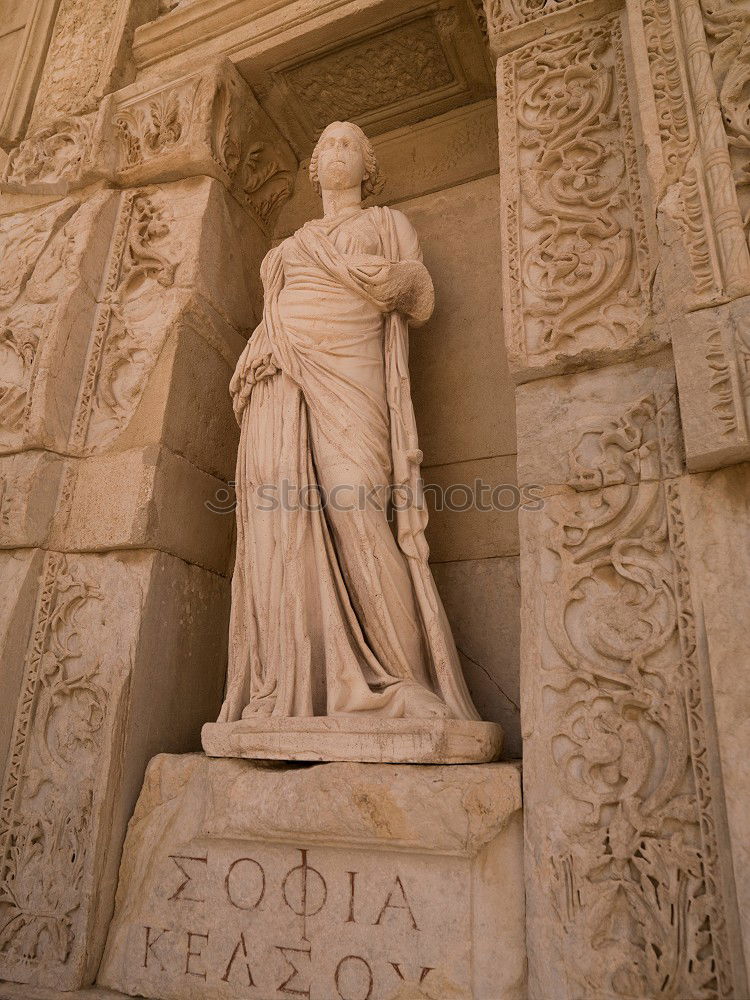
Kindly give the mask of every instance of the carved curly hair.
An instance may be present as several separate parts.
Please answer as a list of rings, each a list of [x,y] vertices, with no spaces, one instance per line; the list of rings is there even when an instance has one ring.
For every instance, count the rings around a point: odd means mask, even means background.
[[[318,175],[319,147],[329,130],[338,126],[347,126],[353,132],[360,144],[364,161],[364,174],[362,182],[362,197],[365,198],[372,194],[376,194],[381,191],[385,182],[385,178],[378,163],[372,144],[360,127],[354,123],[336,121],[329,124],[322,132],[317,142],[309,164],[309,175],[313,188],[317,194],[322,193]]]

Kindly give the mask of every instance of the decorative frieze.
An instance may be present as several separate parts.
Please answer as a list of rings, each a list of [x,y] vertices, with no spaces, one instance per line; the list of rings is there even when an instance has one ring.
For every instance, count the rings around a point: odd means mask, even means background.
[[[629,100],[619,16],[611,17],[574,31],[533,42],[499,60],[499,104],[503,206],[502,222],[507,271],[504,298],[510,364],[519,379],[588,362],[596,355],[603,364],[608,359],[654,348],[653,333],[647,327],[651,264]]]
[[[76,366],[85,347],[94,306],[92,290],[88,284],[89,270],[86,252],[94,225],[106,230],[108,209],[114,196],[103,193],[80,209],[71,198],[36,211],[6,217],[0,221],[0,259],[2,263],[0,286],[0,451],[15,451],[22,447],[60,445],[61,434],[67,437],[66,414],[70,412],[66,378],[77,379]]]

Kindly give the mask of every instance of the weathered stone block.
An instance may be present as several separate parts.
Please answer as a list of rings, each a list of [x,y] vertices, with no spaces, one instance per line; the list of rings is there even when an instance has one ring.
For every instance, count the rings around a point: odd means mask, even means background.
[[[19,694],[6,765],[0,813],[0,978],[71,990],[91,981],[97,969],[112,904],[121,844],[148,758],[161,750],[185,751],[199,745],[200,723],[219,709],[224,677],[229,583],[221,578],[158,552],[94,555],[47,552],[16,572],[23,607],[9,607],[17,635],[4,648],[4,672]],[[23,598],[31,585],[36,600]],[[29,638],[23,645],[19,638],[24,627]]]
[[[442,1000],[508,1000],[524,996],[523,908],[519,773],[513,765],[436,766],[329,764],[312,767],[264,766],[247,761],[161,756],[152,761],[126,841],[115,912],[98,984],[163,1000],[245,997],[252,988],[260,998],[291,991],[313,998],[376,998],[386,1000],[416,996]]]
[[[673,472],[664,471],[664,476],[682,471],[682,446],[678,416],[674,369],[670,352],[663,352],[651,357],[589,372],[536,380],[518,387],[516,393],[518,440],[518,479],[521,484],[559,485],[568,483],[576,473],[576,464],[587,468],[591,447],[597,451],[596,472],[590,486],[612,485],[633,475],[615,461],[610,474],[607,460],[610,453],[617,459],[619,434],[623,425],[623,416],[641,403],[644,408],[644,418],[658,424],[663,454]],[[609,434],[611,438],[601,450],[598,445],[602,434]],[[646,417],[646,409],[652,412]]]
[[[3,275],[0,281],[0,320],[3,328],[0,361],[3,375],[0,387],[0,451],[10,451],[38,447],[64,452],[75,408],[77,390],[89,341],[101,278],[100,266],[114,221],[119,196],[111,192],[98,192],[80,207],[72,198],[57,202],[38,210],[6,216],[0,220],[0,257],[3,261]]]
[[[222,575],[231,573],[231,557],[234,529],[233,518],[217,506],[216,498],[225,488],[222,481],[198,469],[184,458],[156,445],[68,461],[66,472],[67,488],[66,509],[59,509],[50,544],[64,551],[104,551],[132,549],[157,549]]]
[[[750,299],[746,297],[723,306],[701,310],[686,316],[673,324],[672,338],[688,467],[692,471],[699,471],[748,460],[750,456]]]

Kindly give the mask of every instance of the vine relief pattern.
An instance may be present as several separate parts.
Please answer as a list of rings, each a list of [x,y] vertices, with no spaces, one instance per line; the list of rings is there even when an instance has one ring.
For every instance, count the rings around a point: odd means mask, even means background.
[[[58,295],[73,278],[75,263],[72,251],[75,242],[74,221],[75,205],[68,200],[31,213],[5,217],[0,222],[0,451],[12,451],[23,445],[30,418],[41,348],[46,332],[50,329]]]
[[[159,315],[162,297],[174,282],[176,264],[164,255],[162,244],[169,232],[168,213],[158,202],[158,197],[136,189],[123,194],[110,252],[102,297],[98,307],[70,442],[74,450],[87,453],[104,447],[117,437],[134,412],[162,348],[166,332],[153,318]]]
[[[0,809],[0,973],[24,980],[38,966],[59,967],[68,963],[76,943],[84,877],[89,862],[95,782],[103,747],[103,732],[108,713],[108,691],[98,663],[81,655],[79,616],[86,606],[100,599],[99,590],[71,572],[65,557],[51,552],[46,557],[37,612],[18,705]]]
[[[539,704],[544,706],[542,753],[560,782],[549,822],[541,821],[547,837],[546,885],[551,885],[571,996],[713,1000],[734,996],[718,868],[716,820],[712,810],[717,793],[708,769],[706,735],[683,524],[675,478],[681,470],[675,396],[650,394],[637,401],[622,417],[585,431],[570,456],[572,495],[559,498],[547,509],[552,522],[544,541],[558,568],[544,585],[546,631],[556,655],[542,670]]]
[[[537,359],[537,364],[557,354],[604,348],[618,349],[638,338],[649,287],[649,259],[619,20],[613,16],[580,30],[534,42],[504,58],[500,131],[505,167],[504,225],[513,354]]]
[[[497,39],[500,34],[527,23],[542,19],[551,15],[568,10],[579,4],[583,0],[484,0],[484,4],[486,19],[490,40]]]

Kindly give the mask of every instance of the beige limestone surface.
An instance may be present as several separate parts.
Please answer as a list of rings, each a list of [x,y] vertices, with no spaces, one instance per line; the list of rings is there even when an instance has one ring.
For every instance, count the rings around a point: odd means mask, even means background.
[[[226,1000],[253,995],[268,1000],[293,988],[315,1000],[395,1000],[406,996],[442,1000],[518,1000],[525,996],[519,771],[507,763],[463,767],[360,764],[272,765],[205,758],[159,756],[152,761],[129,832],[122,864],[116,911],[98,981],[98,985],[166,1000]]]

